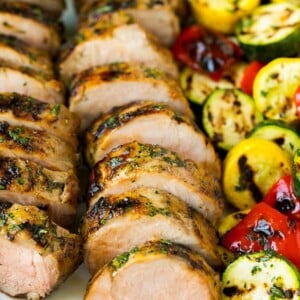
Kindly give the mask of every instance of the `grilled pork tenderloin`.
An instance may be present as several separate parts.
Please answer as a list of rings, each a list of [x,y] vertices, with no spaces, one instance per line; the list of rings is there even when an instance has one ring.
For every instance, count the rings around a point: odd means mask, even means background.
[[[10,66],[22,69],[26,69],[41,73],[45,78],[52,79],[54,78],[53,66],[49,55],[42,51],[30,46],[26,43],[11,36],[0,35],[0,62],[4,62],[8,66]]]
[[[104,14],[109,12],[124,11],[134,18],[134,20],[141,24],[146,30],[157,37],[159,41],[159,43],[167,47],[172,46],[179,34],[180,29],[179,20],[170,4],[166,1],[158,1],[140,0],[136,1],[128,0],[99,0],[84,4],[80,10],[80,14],[81,24],[84,26],[95,24]]]
[[[72,113],[62,104],[51,104],[43,102],[31,97],[15,93],[4,93],[0,95],[0,119],[9,123],[14,126],[24,126],[38,130],[44,130],[50,134],[60,138],[71,145],[76,152],[78,144],[77,136],[79,129],[80,121],[76,114]]]
[[[96,164],[92,170],[91,174],[88,201],[90,207],[96,203],[100,197],[123,193],[141,187],[151,187],[157,189],[166,191],[178,197],[199,212],[214,225],[218,223],[221,217],[223,210],[223,200],[221,191],[220,182],[212,175],[210,171],[204,168],[200,168],[191,160],[183,160],[175,153],[157,145],[144,144],[133,142],[115,148],[103,159]]]
[[[64,102],[64,87],[59,81],[52,79],[48,80],[43,76],[39,73],[34,72],[26,68],[14,68],[6,66],[3,62],[0,62],[0,93],[10,93],[14,92],[35,98],[41,101],[46,102],[52,104],[60,104]]]
[[[86,159],[90,166],[92,166],[101,159],[115,147],[133,141],[137,141],[141,143],[157,144],[176,152],[183,158],[192,160],[200,166],[210,170],[220,179],[221,170],[220,161],[212,145],[207,138],[190,119],[183,115],[172,109],[166,104],[155,103],[151,102],[139,102],[122,107],[110,114],[105,115],[94,122],[87,131],[86,136]]]
[[[79,185],[78,180],[73,170],[65,171],[53,171],[31,161],[19,158],[9,158],[1,156],[0,159],[0,202],[5,201],[13,203],[18,203],[24,205],[33,205],[42,208],[48,212],[51,219],[62,226],[67,227],[73,224],[75,219],[77,204],[77,200],[79,192]]]
[[[65,3],[64,0],[22,0],[18,0],[18,2],[22,2],[30,4],[33,4],[40,7],[46,11],[48,11],[55,15],[55,16],[59,17],[65,7]],[[11,3],[15,3],[17,1],[13,0],[0,0],[3,2]]]
[[[142,65],[123,63],[115,63],[104,66],[92,68],[77,74],[71,84],[70,89],[70,96],[69,100],[70,110],[78,114],[81,118],[81,130],[85,130],[97,117],[110,111],[115,107],[121,106],[136,101],[141,101],[151,99],[158,102],[166,103],[176,110],[191,117],[193,117],[190,107],[177,82],[168,76],[163,72],[156,68],[150,68]]]
[[[65,48],[61,55],[59,68],[61,77],[64,82],[68,82],[74,75],[92,67],[105,65],[116,62],[124,62],[141,63],[149,67],[159,68],[174,78],[178,78],[178,71],[172,56],[171,52],[167,49],[158,45],[155,38],[149,34],[126,13],[121,11],[114,13],[106,13],[97,23],[90,27],[82,27],[70,43]]]
[[[63,171],[74,170],[77,165],[78,160],[78,156],[71,145],[52,135],[43,130],[38,130],[22,126],[14,126],[4,121],[0,121],[0,156],[4,157],[17,158],[15,157],[31,160],[49,169]]]
[[[0,33],[6,35],[15,37],[41,50],[45,50],[54,55],[59,50],[61,41],[59,31],[58,24],[55,16],[50,13],[45,11],[38,6],[20,1],[10,1],[10,3],[0,1]]]
[[[149,242],[144,245],[135,247],[130,251],[123,253],[115,258],[101,269],[97,273],[90,282],[84,300],[96,300],[100,299],[111,300],[150,300],[154,299],[159,300],[172,300],[193,299],[220,300],[220,281],[219,276],[205,261],[201,255],[186,248],[172,243],[168,241],[161,241],[159,242]]]
[[[81,261],[81,253],[80,248],[81,241],[79,235],[71,234],[66,230],[51,222],[46,213],[33,206],[23,206],[16,204],[0,203],[0,290],[11,296],[24,296],[28,299],[39,299],[46,296],[72,273],[77,267]]]
[[[150,240],[169,240],[186,246],[202,254],[204,258],[208,261],[210,265],[217,267],[221,265],[220,260],[216,251],[217,237],[214,228],[204,220],[202,216],[179,199],[171,194],[156,189],[146,188],[142,188],[120,194],[104,197],[100,197],[96,203],[90,207],[84,216],[83,220],[82,231],[84,242],[84,250],[85,262],[91,274],[95,274],[103,265],[122,253],[131,249],[135,246],[142,244]]]

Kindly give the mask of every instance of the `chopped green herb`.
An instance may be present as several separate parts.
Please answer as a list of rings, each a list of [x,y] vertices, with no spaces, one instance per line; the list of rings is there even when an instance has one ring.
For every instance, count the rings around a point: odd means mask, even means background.
[[[60,112],[60,108],[61,108],[60,104],[56,104],[52,107],[51,111],[52,115],[57,116]]]

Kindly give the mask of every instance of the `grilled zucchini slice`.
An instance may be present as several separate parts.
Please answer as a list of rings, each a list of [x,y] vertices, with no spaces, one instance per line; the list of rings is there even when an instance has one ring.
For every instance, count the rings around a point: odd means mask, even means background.
[[[255,77],[253,89],[253,95],[256,106],[264,115],[268,119],[273,119],[280,120],[291,123],[300,119],[297,115],[295,100],[293,98],[296,90],[300,85],[300,58],[278,58],[263,67]]]
[[[242,18],[237,27],[237,38],[246,56],[251,60],[257,60],[267,62],[278,57],[287,56],[293,56],[298,53],[300,44],[300,8],[290,3],[284,2],[259,6],[250,14]]]
[[[295,192],[298,198],[299,196],[300,198],[300,149],[299,147],[295,153],[293,163],[293,179]]]
[[[222,277],[222,300],[245,299],[258,300],[293,299],[299,299],[300,287],[300,276],[298,271],[294,265],[284,258],[273,252],[264,251],[243,255],[239,257],[227,267]]]
[[[292,160],[289,154],[287,153],[276,144],[274,142],[254,137],[243,140],[228,152],[224,162],[224,168],[222,180],[225,195],[228,201],[239,210],[243,210],[253,207],[257,202],[261,201],[266,194],[270,189],[281,177],[291,174],[292,170]]]
[[[248,137],[256,137],[265,139],[273,141],[293,156],[298,148],[300,148],[300,138],[298,134],[294,128],[283,122],[278,121],[274,120],[266,120],[256,125],[248,135]]]
[[[237,89],[217,89],[209,95],[203,106],[202,116],[203,128],[216,146],[225,150],[229,150],[238,143],[243,140],[248,133],[253,129],[253,127],[263,119],[262,115],[256,108],[253,99],[248,95]]]

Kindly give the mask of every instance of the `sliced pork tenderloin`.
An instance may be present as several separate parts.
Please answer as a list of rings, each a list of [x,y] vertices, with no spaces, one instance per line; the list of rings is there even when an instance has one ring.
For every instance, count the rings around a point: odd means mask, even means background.
[[[221,265],[220,259],[216,251],[217,237],[214,228],[204,220],[202,216],[193,209],[176,197],[166,192],[155,189],[147,188],[142,188],[123,193],[106,197],[100,197],[98,201],[85,213],[83,220],[82,231],[84,242],[84,250],[85,262],[91,274],[95,274],[103,265],[124,252],[128,251],[135,246],[139,245],[151,240],[169,240],[176,243],[184,245],[202,254],[204,258],[208,261],[210,265],[217,267]]]
[[[79,236],[68,231],[51,222],[46,213],[33,206],[23,206],[16,204],[0,203],[0,214],[1,218],[0,227],[0,290],[5,293],[11,296],[25,297],[28,299],[39,299],[46,296],[69,276],[77,267],[81,261],[81,240]]]
[[[141,143],[157,144],[176,152],[183,158],[192,160],[200,166],[211,171],[219,178],[221,173],[220,161],[212,145],[208,139],[191,120],[191,119],[170,108],[167,104],[163,104],[151,102],[137,102],[126,106],[122,107],[96,120],[92,126],[86,131],[86,159],[90,166],[93,166],[96,162],[100,160],[115,147],[133,141],[137,141]]]
[[[57,17],[59,17],[65,7],[65,1],[63,0],[22,0],[18,0],[18,2],[22,2],[30,4],[33,4],[42,8],[47,11],[51,12],[53,14]],[[2,0],[2,2],[12,3],[17,2],[14,0]]]
[[[90,281],[84,300],[96,300],[100,299],[111,300],[172,300],[193,299],[220,300],[220,281],[219,276],[205,261],[200,255],[182,246],[167,241],[149,242],[141,246],[136,246],[130,251],[123,253],[104,266]]]
[[[106,13],[97,23],[90,27],[82,27],[77,34],[61,53],[59,68],[61,77],[64,82],[69,82],[72,77],[76,74],[93,67],[105,65],[116,62],[124,62],[141,63],[149,67],[159,68],[174,78],[178,78],[178,72],[177,67],[169,50],[158,45],[155,38],[144,30],[138,23],[134,22],[133,18],[124,12],[120,11],[115,13]]]
[[[65,102],[64,96],[65,92],[63,84],[56,80],[52,79],[48,80],[39,74],[27,68],[15,68],[4,66],[3,62],[0,62],[0,93],[10,93],[14,92],[38,99],[44,102],[52,104],[60,104]]]
[[[40,50],[44,50],[54,55],[59,50],[61,41],[58,24],[55,16],[49,12],[47,12],[39,6],[19,1],[10,1],[9,3],[5,1],[0,1],[0,33],[6,35],[12,36],[17,38]]]
[[[78,156],[72,146],[58,138],[49,134],[43,130],[38,130],[22,126],[14,126],[4,121],[0,121],[0,157],[21,158],[33,161],[49,169],[63,171],[74,170],[78,163]]]
[[[141,0],[137,1],[125,0],[99,0],[84,4],[81,8],[80,11],[81,26],[93,25],[106,13],[120,11],[120,10],[124,11],[134,18],[134,20],[141,24],[146,30],[157,37],[160,44],[169,47],[173,45],[180,31],[179,20],[172,7],[167,1],[155,1]]]
[[[14,126],[24,126],[38,130],[44,130],[50,134],[60,138],[71,145],[76,152],[78,144],[77,135],[79,131],[80,121],[76,114],[71,112],[62,104],[49,104],[27,96],[15,93],[4,93],[0,95],[0,119],[9,123]]]
[[[0,35],[0,62],[4,62],[8,66],[19,68],[26,68],[33,71],[42,73],[45,78],[50,79],[54,79],[53,65],[50,56],[46,52],[42,51],[30,46],[26,43],[11,36]]]
[[[82,72],[76,75],[70,87],[70,95],[69,102],[70,110],[78,114],[81,118],[81,130],[85,130],[92,122],[101,115],[107,113],[116,107],[128,104],[135,101],[142,101],[150,99],[157,102],[166,103],[176,110],[191,117],[193,117],[190,107],[177,82],[158,69],[135,64],[121,63],[114,63],[112,64],[93,68]]]
[[[218,223],[222,215],[224,206],[220,183],[207,169],[198,167],[193,161],[182,159],[175,153],[157,145],[143,144],[132,142],[115,148],[102,160],[97,163],[92,170],[90,180],[90,184],[88,194],[88,202],[90,207],[96,203],[100,197],[104,197],[125,192],[142,187],[149,187],[166,191],[178,197],[199,212],[214,225]]]
[[[18,158],[9,158],[0,156],[0,202],[4,201],[26,205],[34,205],[47,211],[51,219],[62,226],[68,227],[74,223],[76,214],[77,202],[79,191],[79,186],[78,179],[73,170],[65,171],[53,171],[31,161]]]

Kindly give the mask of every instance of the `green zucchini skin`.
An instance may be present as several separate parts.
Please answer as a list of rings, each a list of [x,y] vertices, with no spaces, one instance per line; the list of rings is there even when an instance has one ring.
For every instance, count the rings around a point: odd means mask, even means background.
[[[262,251],[240,256],[232,263],[227,267],[222,277],[222,300],[237,299],[246,299],[257,300],[268,299],[272,300],[279,299],[299,299],[300,287],[300,276],[296,267],[287,260],[274,252],[266,251]]]
[[[299,147],[295,153],[293,161],[293,177],[294,189],[297,197],[300,197],[300,149]]]
[[[247,133],[258,123],[263,119],[262,115],[256,108],[253,99],[248,95],[237,89],[217,89],[211,93],[203,104],[202,117],[203,128],[212,141],[217,147],[227,151],[229,150],[246,137]]]
[[[242,49],[246,56],[250,60],[258,60],[264,62],[268,62],[278,57],[290,57],[298,54],[300,45],[300,9],[290,3],[279,3],[273,4],[263,5],[254,10],[252,14],[248,15],[241,19],[236,28],[236,35]],[[293,23],[294,27],[288,24],[278,24],[276,17],[280,9],[294,12],[297,20]],[[271,18],[276,18],[268,28],[261,28],[261,31],[257,28],[251,32],[251,28],[253,28],[253,24],[260,21],[262,15],[269,14]],[[280,28],[291,28],[291,30],[276,39],[272,39],[276,30],[280,30]],[[269,32],[268,36],[264,36],[259,42],[255,40],[254,35],[261,35],[265,32],[265,34]],[[250,31],[252,34],[245,34]]]
[[[261,138],[272,141],[279,145],[282,148],[293,156],[294,156],[298,148],[300,148],[300,137],[296,130],[291,126],[284,122],[277,120],[266,120],[257,124],[249,133],[246,137],[256,137]]]

